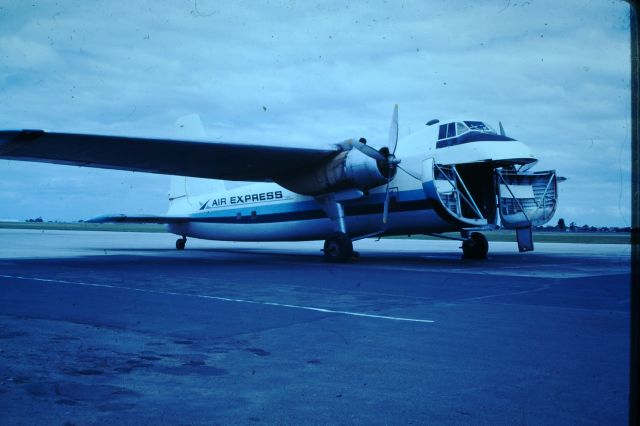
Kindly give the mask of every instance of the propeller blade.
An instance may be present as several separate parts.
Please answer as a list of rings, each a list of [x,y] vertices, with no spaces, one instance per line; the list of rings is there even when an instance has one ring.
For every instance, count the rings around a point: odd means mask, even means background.
[[[389,131],[388,147],[390,154],[394,154],[397,146],[398,138],[398,104],[395,104]]]
[[[499,126],[500,134],[501,136],[505,136],[506,135],[502,124],[503,123],[499,122]]]
[[[389,206],[390,198],[390,190],[389,192],[390,186],[390,179],[388,179],[386,187],[386,194],[384,202],[383,215],[383,225],[386,225],[388,217]]]
[[[352,139],[349,143],[355,148],[364,154],[376,160],[381,161],[385,161],[387,158],[374,148],[368,145]]]

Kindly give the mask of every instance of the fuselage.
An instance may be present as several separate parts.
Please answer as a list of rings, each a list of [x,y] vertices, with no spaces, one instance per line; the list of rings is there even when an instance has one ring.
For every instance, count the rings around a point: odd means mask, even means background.
[[[525,144],[497,133],[488,127],[477,129],[478,121],[462,121],[432,126],[399,141],[396,156],[402,160],[401,167],[389,182],[390,200],[388,221],[383,225],[383,206],[386,194],[386,184],[362,191],[353,191],[344,195],[341,201],[347,234],[352,238],[368,235],[398,235],[436,233],[476,228],[491,229],[499,223],[516,226],[521,217],[515,212],[513,218],[500,206],[515,202],[522,206],[525,218],[537,214],[535,224],[548,221],[555,210],[555,172],[534,175],[517,172],[537,161]],[[168,225],[169,231],[177,235],[208,239],[236,241],[288,241],[325,239],[334,229],[334,225],[314,196],[299,194],[275,183],[253,183],[239,188],[195,195],[186,193],[171,200],[168,215],[189,216],[190,222]],[[527,210],[526,204],[531,202],[533,207]],[[504,187],[515,188],[507,193]],[[553,179],[553,191],[548,190]],[[458,127],[450,133],[452,125]]]

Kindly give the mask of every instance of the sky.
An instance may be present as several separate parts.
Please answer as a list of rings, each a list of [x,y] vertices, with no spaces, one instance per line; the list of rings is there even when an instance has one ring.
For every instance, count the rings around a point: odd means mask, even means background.
[[[630,226],[631,123],[630,106],[629,5],[619,0],[539,1],[534,0],[309,2],[305,1],[144,1],[0,1],[0,129],[41,129],[53,131],[156,137],[174,137],[176,119],[187,114],[199,113],[209,139],[313,147],[364,135],[372,144],[384,145],[394,104],[399,103],[400,138],[421,129],[430,118],[481,119],[496,127],[501,120],[508,135],[526,143],[540,160],[535,170],[554,169],[568,180],[560,184],[558,210],[552,224],[561,218],[579,225]],[[81,220],[107,213],[162,213],[167,210],[168,176],[0,160],[0,219]]]

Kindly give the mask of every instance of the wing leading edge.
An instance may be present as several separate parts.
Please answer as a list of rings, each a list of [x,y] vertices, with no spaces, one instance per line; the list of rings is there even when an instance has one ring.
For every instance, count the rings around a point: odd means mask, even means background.
[[[0,131],[0,158],[90,167],[215,179],[249,181],[272,181],[281,177],[293,176],[333,157],[339,152],[340,148],[319,149],[261,145],[253,145],[224,142],[205,142],[181,140],[142,138],[47,132],[39,130]]]

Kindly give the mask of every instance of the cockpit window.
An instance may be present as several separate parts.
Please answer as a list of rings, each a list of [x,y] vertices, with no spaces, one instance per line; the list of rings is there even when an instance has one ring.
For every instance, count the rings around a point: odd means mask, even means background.
[[[439,130],[439,134],[438,138],[439,140],[451,138],[458,136],[469,131],[469,129],[464,123],[460,122],[455,122],[457,123],[452,122],[447,124],[440,125]]]
[[[447,126],[447,138],[451,138],[456,136],[455,131],[455,124],[453,123],[449,123]]]
[[[436,144],[436,148],[441,148],[465,144],[470,142],[489,141],[513,141],[514,139],[506,136],[497,134],[490,126],[483,122],[479,121],[466,121],[462,122],[453,122],[440,125],[439,130],[438,140]]]
[[[439,132],[438,139],[441,140],[446,138],[447,130],[447,125],[445,124],[439,126]]]
[[[458,122],[456,124],[456,132],[458,136],[469,131],[469,129],[464,123]]]
[[[486,124],[482,122],[478,121],[465,121],[464,123],[467,125],[470,130],[475,131],[486,133],[496,133],[493,129]]]

